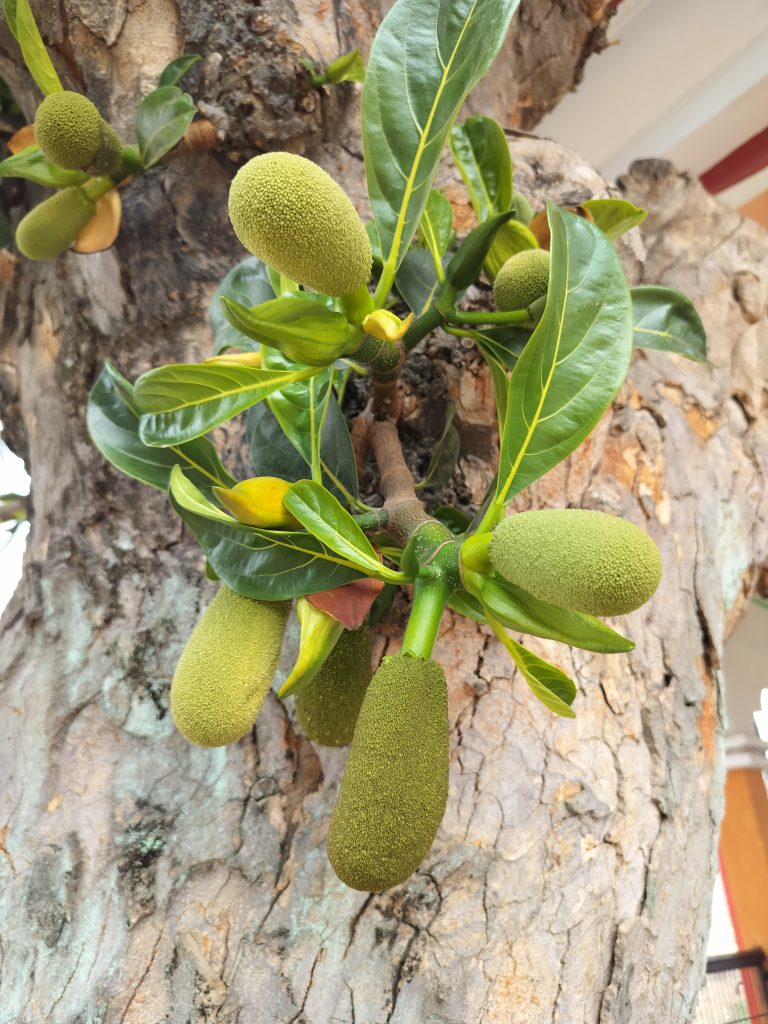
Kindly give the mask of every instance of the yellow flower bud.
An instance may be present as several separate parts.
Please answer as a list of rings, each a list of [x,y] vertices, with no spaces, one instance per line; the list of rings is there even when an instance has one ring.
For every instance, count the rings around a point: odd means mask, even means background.
[[[242,481],[232,488],[214,487],[213,491],[230,513],[242,523],[266,529],[291,530],[300,528],[300,524],[283,505],[283,498],[291,486],[290,482],[275,477],[264,476],[252,478]]]
[[[413,319],[413,313],[409,314],[406,319],[402,320],[393,313],[384,309],[378,309],[364,317],[362,326],[365,332],[376,339],[385,342],[395,342],[402,338],[409,328]]]

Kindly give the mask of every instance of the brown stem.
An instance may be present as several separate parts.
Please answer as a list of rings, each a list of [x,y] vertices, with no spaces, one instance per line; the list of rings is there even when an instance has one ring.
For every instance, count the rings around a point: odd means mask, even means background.
[[[368,455],[370,451],[370,428],[373,421],[373,415],[371,411],[371,404],[369,403],[365,410],[354,420],[350,432],[351,439],[357,470],[358,478],[363,476]]]
[[[385,500],[384,507],[388,514],[389,530],[404,546],[417,527],[432,520],[416,495],[413,478],[404,458],[395,420],[379,419],[371,423],[369,435],[374,455],[380,471],[380,490]]]

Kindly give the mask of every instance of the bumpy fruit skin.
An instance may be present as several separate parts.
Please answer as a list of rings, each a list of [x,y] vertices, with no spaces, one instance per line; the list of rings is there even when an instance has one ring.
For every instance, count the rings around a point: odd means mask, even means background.
[[[107,122],[102,119],[100,144],[93,159],[86,169],[92,175],[110,175],[117,171],[122,161],[122,144],[113,127]]]
[[[651,597],[660,582],[662,569],[659,551],[650,537],[637,527],[619,518],[600,512],[573,509],[559,510],[555,509],[520,513],[504,520],[494,529],[490,547],[490,559],[496,573],[540,599],[571,610],[599,616],[626,614],[641,606]]]
[[[494,303],[499,311],[523,310],[546,293],[549,279],[550,261],[550,254],[542,249],[530,249],[515,254],[503,264],[495,279],[493,289]]]
[[[84,96],[75,92],[63,91],[48,94],[38,108],[35,119],[35,138],[45,156],[60,167],[72,170],[87,168],[96,156],[102,141],[102,118],[94,104]]]
[[[252,159],[239,170],[232,183],[229,195],[229,215],[236,234],[246,249],[284,275],[314,290],[333,296],[350,294],[368,282],[372,263],[371,246],[363,225],[350,200],[336,182],[323,170],[311,161],[293,154],[278,152],[265,154]]]
[[[445,811],[448,788],[448,726],[446,682],[439,664],[407,653],[385,658],[369,685],[358,719],[347,765],[328,831],[328,856],[337,876],[350,887],[364,891],[383,891],[406,880],[418,867],[430,848]]]
[[[43,260],[55,258],[67,249],[94,216],[96,209],[95,204],[81,188],[75,186],[61,190],[32,209],[19,223],[15,238],[16,244],[23,255],[32,260]]]
[[[308,738],[319,744],[327,746],[344,746],[351,743],[362,703],[372,676],[370,629],[365,624],[356,630],[343,632],[325,663],[311,681],[301,688],[296,699],[296,710],[301,729]]]
[[[204,747],[218,747],[236,741],[249,732],[269,691],[279,656],[290,602],[261,602],[246,598],[222,585],[196,626],[179,660],[171,687],[171,713],[177,728],[189,741]]]
[[[214,492],[225,507],[242,523],[265,529],[291,530],[299,528],[299,523],[283,504],[283,498],[291,486],[290,482],[274,477],[262,476],[242,481],[231,488],[213,487]]]

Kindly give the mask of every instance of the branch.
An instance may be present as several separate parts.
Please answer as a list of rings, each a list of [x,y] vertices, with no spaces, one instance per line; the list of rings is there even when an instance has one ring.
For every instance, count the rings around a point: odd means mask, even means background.
[[[388,515],[389,530],[403,546],[418,527],[433,520],[416,494],[413,477],[405,461],[395,421],[390,419],[381,419],[373,422],[370,428],[370,441],[380,473],[380,488],[384,499],[384,508]]]

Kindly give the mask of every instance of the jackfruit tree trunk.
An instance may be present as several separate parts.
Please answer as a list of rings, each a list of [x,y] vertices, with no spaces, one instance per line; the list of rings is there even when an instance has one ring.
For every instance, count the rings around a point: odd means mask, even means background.
[[[632,277],[678,286],[696,301],[709,331],[712,369],[653,352],[638,354],[627,385],[588,443],[519,502],[592,507],[620,514],[646,527],[662,548],[666,576],[656,599],[624,623],[638,647],[631,656],[610,658],[539,644],[579,681],[576,722],[558,720],[533,700],[486,629],[446,614],[436,652],[450,677],[451,769],[448,812],[430,857],[406,886],[372,897],[344,888],[327,865],[324,836],[346,754],[314,747],[296,731],[290,709],[270,698],[251,738],[222,750],[193,749],[174,732],[168,716],[168,683],[179,652],[211,590],[201,577],[201,555],[159,494],[119,476],[91,448],[83,425],[87,391],[105,357],[132,378],[157,363],[208,354],[205,306],[219,277],[241,256],[224,216],[231,155],[269,144],[308,149],[360,197],[362,176],[349,86],[325,98],[296,77],[303,51],[324,60],[372,35],[374,12],[353,0],[329,5],[230,2],[189,5],[156,0],[130,6],[67,0],[40,13],[61,70],[124,129],[131,100],[175,54],[196,49],[206,56],[197,92],[225,136],[222,153],[197,155],[154,172],[126,192],[124,225],[114,251],[32,265],[0,251],[0,299],[3,315],[0,391],[7,439],[32,468],[33,526],[22,585],[3,618],[0,775],[0,1024],[125,1022],[486,1024],[500,1021],[679,1024],[690,1019],[702,968],[721,789],[721,654],[723,641],[768,554],[765,282],[766,236],[664,165],[637,166],[626,182],[630,198],[653,207],[643,238],[623,250]],[[488,377],[473,353],[443,336],[430,340],[409,371],[401,432],[411,464],[424,464],[449,397],[456,400],[464,453],[451,490],[465,500],[482,495],[496,443]],[[517,34],[483,89],[484,109],[513,125],[526,88],[534,111],[543,109],[574,80],[541,50],[561,33],[587,53],[605,4],[525,2]],[[519,190],[569,204],[604,191],[604,182],[578,158],[550,143],[514,138]],[[0,69],[31,112],[33,95],[1,36]],[[447,182],[461,228],[468,208],[457,184]],[[395,620],[379,635],[377,654],[397,640]],[[536,62],[550,67],[545,78],[526,80]]]

